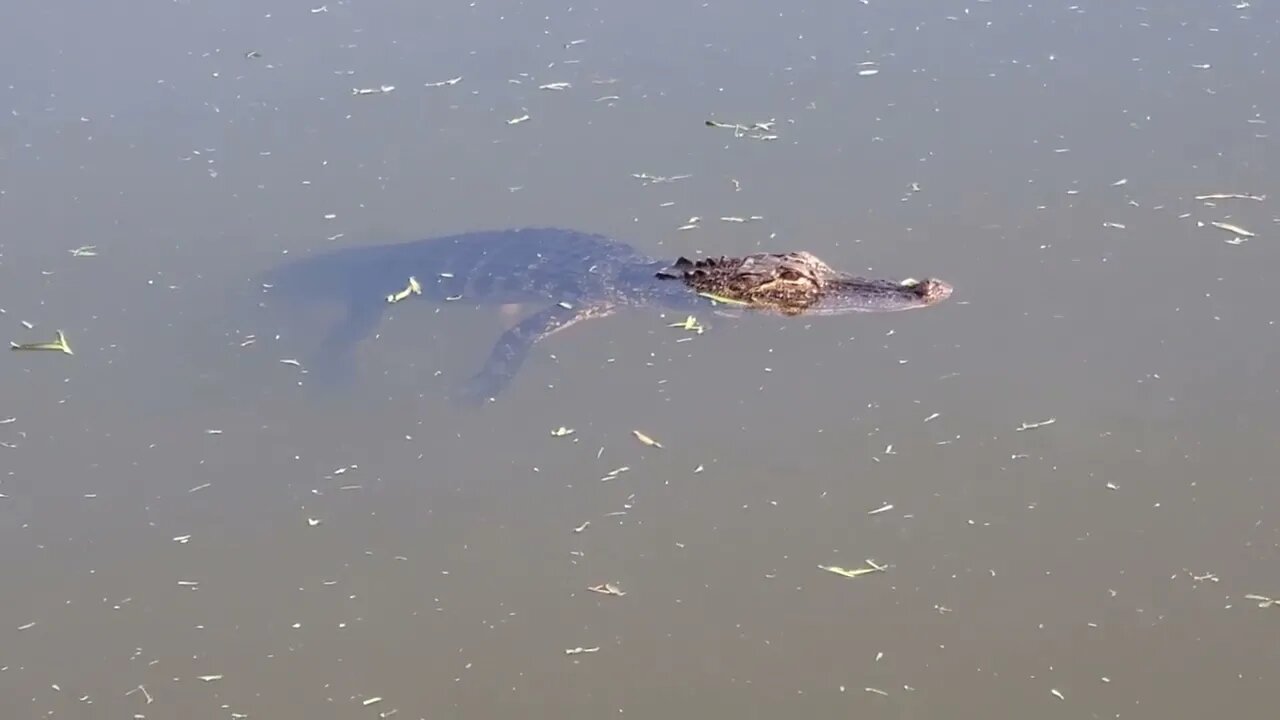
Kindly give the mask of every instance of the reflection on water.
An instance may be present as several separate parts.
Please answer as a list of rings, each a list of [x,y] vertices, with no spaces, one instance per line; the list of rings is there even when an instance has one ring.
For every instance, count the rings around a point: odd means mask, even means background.
[[[9,352],[0,409],[0,556],[7,574],[0,612],[0,696],[9,717],[351,717],[854,714],[876,717],[1190,717],[1269,708],[1270,612],[1249,594],[1275,598],[1274,367],[1277,351],[1270,287],[1274,95],[1266,79],[1278,27],[1268,7],[1239,3],[1018,5],[999,3],[637,4],[613,7],[396,2],[373,5],[171,4],[124,11],[59,3],[11,7],[0,133],[0,317],[14,343],[49,341],[61,329],[76,353]],[[788,319],[698,314],[639,308],[571,328],[538,346],[500,401],[469,411],[445,402],[450,385],[476,371],[500,333],[538,308],[404,301],[355,350],[352,382],[328,389],[313,381],[295,348],[319,341],[344,308],[307,302],[281,313],[253,280],[293,255],[527,225],[606,233],[660,258],[805,248],[837,266],[880,277],[939,275],[958,288],[948,303],[923,313]],[[846,578],[818,566],[874,567],[884,570]]]

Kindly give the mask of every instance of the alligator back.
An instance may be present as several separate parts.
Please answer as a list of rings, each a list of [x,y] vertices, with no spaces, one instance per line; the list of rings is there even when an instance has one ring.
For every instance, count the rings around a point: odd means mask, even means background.
[[[549,227],[467,233],[396,244],[341,248],[284,263],[259,277],[272,295],[291,299],[344,302],[352,306],[386,302],[386,297],[405,288],[411,275],[416,278],[425,297],[434,301],[455,300],[477,304],[494,304],[570,300],[609,295],[623,267],[649,261],[628,245],[604,236]]]

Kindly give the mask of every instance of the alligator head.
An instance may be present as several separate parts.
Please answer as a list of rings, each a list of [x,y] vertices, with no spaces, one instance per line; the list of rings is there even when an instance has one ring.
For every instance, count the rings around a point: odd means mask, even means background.
[[[945,300],[952,294],[952,287],[946,282],[936,279],[898,281],[858,277],[835,270],[811,253],[800,251],[780,254],[761,253],[738,257],[709,258],[692,261],[682,256],[674,265],[657,273],[658,278],[679,280],[697,292],[715,299],[757,310],[775,312],[787,315],[809,314],[830,315],[854,312],[890,312],[930,306]]]

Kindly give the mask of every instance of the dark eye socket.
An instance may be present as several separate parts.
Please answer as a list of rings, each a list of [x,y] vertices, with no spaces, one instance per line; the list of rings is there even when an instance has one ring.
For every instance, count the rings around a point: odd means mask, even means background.
[[[785,280],[792,281],[799,280],[801,277],[800,273],[792,269],[783,269],[780,273],[780,277]]]

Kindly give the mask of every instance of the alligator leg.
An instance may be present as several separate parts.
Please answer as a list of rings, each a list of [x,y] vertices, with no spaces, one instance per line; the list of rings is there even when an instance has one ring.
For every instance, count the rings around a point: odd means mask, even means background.
[[[346,385],[355,377],[355,361],[354,352],[358,343],[374,331],[381,320],[384,308],[382,304],[360,303],[349,306],[345,318],[338,321],[322,340],[309,366],[309,373],[316,376],[321,382],[332,385]]]
[[[481,370],[453,393],[453,400],[459,404],[473,406],[495,397],[507,387],[519,370],[534,345],[556,333],[584,320],[608,316],[617,309],[612,304],[593,304],[569,309],[556,305],[535,313],[504,333],[495,345]]]

